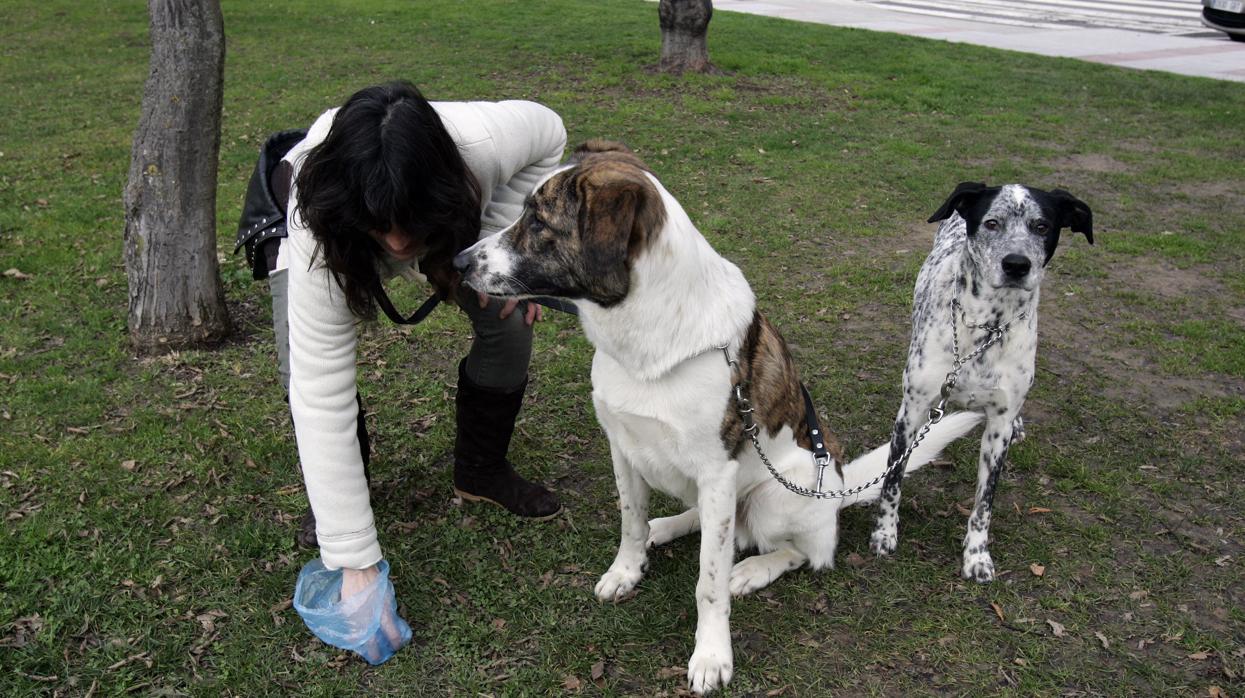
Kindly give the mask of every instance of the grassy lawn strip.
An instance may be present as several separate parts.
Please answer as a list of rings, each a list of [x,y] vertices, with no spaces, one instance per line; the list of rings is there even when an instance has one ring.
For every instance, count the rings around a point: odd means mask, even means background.
[[[733,607],[736,673],[727,695],[1095,694],[1204,695],[1214,685],[1237,696],[1245,670],[1245,509],[1240,496],[1245,444],[1245,85],[717,12],[710,31],[711,57],[727,76],[671,78],[650,72],[660,45],[654,4],[624,0],[223,3],[228,44],[218,208],[222,270],[238,335],[219,350],[138,359],[126,347],[121,197],[147,61],[145,3],[44,1],[7,8],[0,51],[0,270],[19,270],[0,278],[0,695],[126,695],[386,694],[423,695],[676,695],[692,645],[697,538],[657,551],[635,600],[600,606],[590,588],[613,556],[618,523],[607,447],[591,412],[588,347],[573,319],[553,316],[538,328],[532,383],[512,454],[560,491],[571,514],[538,526],[452,501],[443,455],[452,447],[454,362],[469,347],[469,324],[444,310],[412,332],[383,322],[363,328],[360,377],[374,432],[374,507],[414,645],[376,670],[316,641],[288,605],[297,570],[312,555],[293,548],[292,530],[305,505],[285,403],[275,373],[267,293],[228,248],[256,149],[268,132],[303,125],[365,83],[407,77],[434,99],[536,99],[562,113],[574,144],[595,136],[625,140],[651,165],[716,247],[747,273],[764,310],[786,336],[828,422],[854,454],[883,441],[898,404],[913,280],[934,235],[924,220],[962,179],[1064,187],[1094,207],[1096,246],[1066,234],[1043,290],[1038,378],[1026,408],[1029,438],[1013,450],[992,528],[999,581],[981,588],[958,578],[959,545],[974,484],[976,444],[969,438],[906,486],[900,549],[889,561],[868,554],[871,510],[845,511],[837,570],[795,573]],[[395,288],[400,308],[416,303],[424,289]],[[654,515],[676,513],[679,505],[657,496]]]

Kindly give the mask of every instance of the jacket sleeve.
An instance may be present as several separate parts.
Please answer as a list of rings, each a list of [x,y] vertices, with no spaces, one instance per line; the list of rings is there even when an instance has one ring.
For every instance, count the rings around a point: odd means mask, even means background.
[[[326,568],[364,568],[380,561],[382,555],[373,518],[356,429],[358,409],[356,401],[356,320],[346,305],[344,295],[326,267],[315,255],[316,246],[308,228],[294,209],[289,216],[289,235],[281,251],[288,268],[289,288],[288,308],[290,363],[290,405],[308,498],[316,518],[321,556]],[[296,159],[306,148],[293,150]],[[291,202],[296,200],[297,192],[291,190]]]
[[[521,215],[524,201],[537,182],[558,167],[567,142],[567,135],[561,118],[556,112],[536,102],[514,100],[495,103],[478,103],[480,115],[495,147],[496,167],[491,173],[494,177],[491,195],[483,204],[481,237],[498,232],[511,224]]]

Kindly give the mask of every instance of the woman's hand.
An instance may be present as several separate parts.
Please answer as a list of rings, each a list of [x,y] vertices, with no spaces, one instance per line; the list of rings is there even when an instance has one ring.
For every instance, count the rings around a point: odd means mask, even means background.
[[[405,643],[402,629],[405,622],[386,606],[382,611],[380,619],[380,631],[383,637],[375,637],[365,646],[357,651],[372,663],[384,660]],[[380,574],[376,564],[363,569],[342,568],[341,600],[344,601],[350,597],[367,589]],[[378,596],[373,602],[383,602]]]
[[[357,593],[364,590],[375,580],[379,573],[376,564],[363,569],[356,569],[342,568],[342,578],[341,597],[343,601]]]
[[[524,301],[526,304],[524,312],[524,321],[526,325],[531,326],[536,322],[543,319],[543,314],[542,307],[537,303],[530,301]],[[511,298],[506,300],[498,317],[504,319],[511,315],[517,307],[520,302],[518,298]],[[481,309],[487,307],[490,297],[486,294],[481,292],[477,292],[479,303]]]

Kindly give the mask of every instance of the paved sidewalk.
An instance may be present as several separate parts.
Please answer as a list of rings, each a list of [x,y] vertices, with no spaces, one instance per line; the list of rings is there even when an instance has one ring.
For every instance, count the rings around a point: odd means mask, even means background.
[[[715,0],[713,9],[779,17],[799,21],[905,34],[1052,56],[1060,56],[1133,68],[1155,70],[1241,82],[1245,82],[1245,43],[1231,41],[1224,35],[1207,30],[1190,37],[1103,27],[1042,24],[1031,26],[1014,23],[993,23],[981,18],[971,20],[897,11],[886,6],[860,0]]]

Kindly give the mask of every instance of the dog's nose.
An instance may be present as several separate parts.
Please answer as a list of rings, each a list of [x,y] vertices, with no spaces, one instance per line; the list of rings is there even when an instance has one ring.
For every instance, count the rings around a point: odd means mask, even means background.
[[[1024,255],[1012,253],[1005,256],[1002,261],[1002,265],[1005,275],[1017,279],[1025,277],[1029,272],[1031,268],[1031,261]]]
[[[465,273],[470,270],[472,262],[471,256],[465,251],[455,256],[452,261],[452,264],[455,270],[461,273]]]

